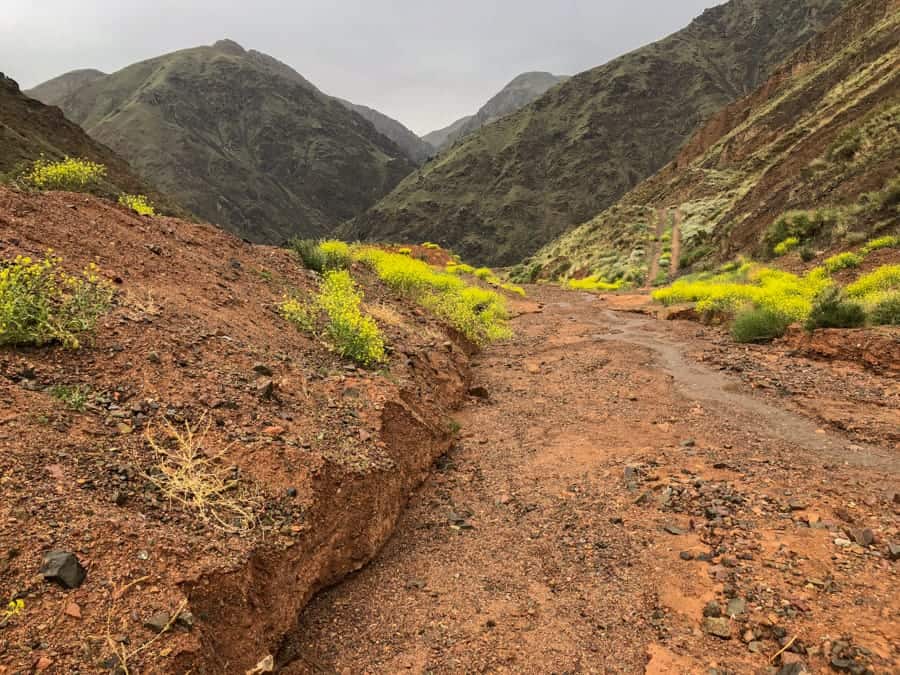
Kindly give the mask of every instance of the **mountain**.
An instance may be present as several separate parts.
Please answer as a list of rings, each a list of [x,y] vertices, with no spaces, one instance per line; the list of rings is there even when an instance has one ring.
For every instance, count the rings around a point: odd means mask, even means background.
[[[759,89],[718,113],[692,137],[674,161],[630,192],[619,203],[542,249],[526,267],[546,277],[600,275],[611,281],[624,277],[634,281],[647,277],[656,225],[662,220],[664,229],[678,224],[679,253],[676,270],[708,269],[739,254],[771,256],[773,245],[787,236],[778,223],[810,223],[802,238],[809,247],[842,249],[873,236],[900,230],[900,0],[863,0],[851,3],[832,25],[777,69]]]
[[[213,45],[187,49],[137,63],[115,73],[94,79],[56,101],[67,117],[128,160],[134,168],[197,215],[255,242],[280,242],[292,236],[319,236],[328,233],[333,225],[362,213],[416,167],[400,148],[359,115],[323,93],[290,67],[260,52],[244,49],[234,41],[224,40]]]
[[[844,0],[735,0],[706,11],[686,28],[666,38],[567,80],[525,107],[471,134],[400,183],[395,190],[364,214],[344,226],[346,236],[377,240],[417,241],[430,240],[449,246],[470,260],[501,265],[516,263],[571,227],[590,219],[674,158],[683,143],[699,124],[739,97],[758,87],[778,64],[827,25],[843,5]]]
[[[68,72],[45,82],[31,89],[24,91],[27,95],[48,105],[57,105],[68,96],[88,85],[107,76],[104,72],[94,69],[81,69]]]
[[[441,149],[459,138],[462,129],[467,123],[473,119],[474,115],[464,117],[441,129],[430,132],[421,138],[428,143],[436,150]]]
[[[342,99],[338,99],[341,103],[367,120],[382,134],[394,142],[406,155],[412,161],[417,165],[421,165],[435,154],[435,149],[428,143],[398,121],[376,110],[363,105],[359,105]]]
[[[81,157],[107,166],[107,176],[98,190],[107,197],[116,197],[119,193],[144,194],[163,212],[185,215],[184,211],[167,197],[159,193],[138,176],[126,162],[108,147],[91,138],[77,125],[66,119],[58,108],[49,106],[23,94],[15,81],[0,73],[0,176],[16,174],[28,164],[43,156],[58,160],[66,156]]]
[[[519,109],[538,98],[555,85],[566,80],[568,76],[559,76],[544,72],[527,72],[516,77],[486,103],[475,115],[462,118],[444,129],[429,133],[424,138],[439,150],[443,150],[461,138]]]

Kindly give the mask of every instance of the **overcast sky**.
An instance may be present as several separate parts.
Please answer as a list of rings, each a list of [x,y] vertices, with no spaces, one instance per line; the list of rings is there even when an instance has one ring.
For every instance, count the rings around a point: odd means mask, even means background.
[[[6,0],[0,14],[0,69],[27,88],[71,69],[90,67],[111,72],[143,59],[227,37],[286,62],[325,92],[379,109],[422,135],[473,112],[517,74],[534,69],[572,75],[680,29],[704,9],[722,0],[300,0],[277,2],[270,0],[141,0]]]

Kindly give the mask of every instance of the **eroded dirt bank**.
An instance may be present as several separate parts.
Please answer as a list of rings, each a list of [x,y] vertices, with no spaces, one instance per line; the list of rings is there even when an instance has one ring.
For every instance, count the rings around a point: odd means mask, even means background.
[[[396,532],[377,559],[351,579],[314,599],[278,658],[288,673],[480,673],[696,673],[833,672],[896,672],[900,659],[900,600],[896,593],[899,496],[900,385],[890,370],[838,361],[806,360],[790,346],[737,347],[712,328],[614,311],[595,297],[543,288],[533,290],[544,309],[516,319],[517,339],[478,356],[473,384],[485,386],[491,400],[472,399],[460,417],[462,438],[415,495]]]

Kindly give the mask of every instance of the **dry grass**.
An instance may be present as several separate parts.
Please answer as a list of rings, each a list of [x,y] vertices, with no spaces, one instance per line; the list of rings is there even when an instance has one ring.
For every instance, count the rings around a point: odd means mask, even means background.
[[[238,481],[228,476],[228,472],[222,465],[219,459],[228,451],[228,447],[215,454],[208,456],[204,449],[204,442],[209,430],[209,424],[201,420],[195,428],[186,422],[182,431],[167,420],[161,438],[149,426],[145,435],[147,443],[157,456],[157,462],[153,470],[145,474],[146,479],[156,486],[168,500],[178,503],[212,528],[229,533],[245,533],[255,528],[257,510],[254,500],[240,492]]]
[[[406,322],[403,316],[394,308],[384,303],[365,304],[365,312],[375,318],[379,323],[396,327],[404,327]]]

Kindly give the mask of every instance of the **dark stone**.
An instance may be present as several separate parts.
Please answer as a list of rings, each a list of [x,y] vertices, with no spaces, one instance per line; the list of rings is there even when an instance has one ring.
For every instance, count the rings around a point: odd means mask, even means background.
[[[189,610],[183,610],[178,616],[175,622],[176,625],[181,628],[187,630],[191,630],[195,623],[195,617]]]
[[[485,400],[490,400],[490,394],[486,387],[482,386],[471,387],[468,391],[469,395]]]
[[[721,608],[717,601],[709,601],[703,609],[703,613],[704,617],[708,617],[717,618],[722,616],[721,612]]]
[[[664,530],[669,534],[677,536],[685,534],[685,530],[672,524],[668,524],[664,526]]]
[[[257,383],[256,388],[257,393],[260,398],[265,400],[273,398],[275,387],[274,382],[270,379],[266,378]]]
[[[273,377],[273,372],[266,364],[258,363],[253,366],[253,371],[258,374],[267,377]]]
[[[900,544],[889,542],[888,545],[888,556],[891,561],[895,561],[900,560]]]
[[[692,561],[694,558],[694,554],[688,551],[681,551],[680,556],[681,560],[686,561]]]
[[[296,488],[292,487],[287,489],[286,493],[288,497],[293,498],[297,496],[298,492]]]
[[[61,551],[52,551],[45,554],[41,568],[40,573],[46,580],[55,582],[68,589],[79,588],[87,575],[85,570],[74,554]]]
[[[777,675],[801,675],[809,672],[805,664],[801,662],[793,662],[795,663],[790,663],[783,666],[777,671]]]
[[[681,446],[685,448],[690,448],[695,447],[696,443],[697,442],[693,439],[687,439],[687,440],[682,441]]]

